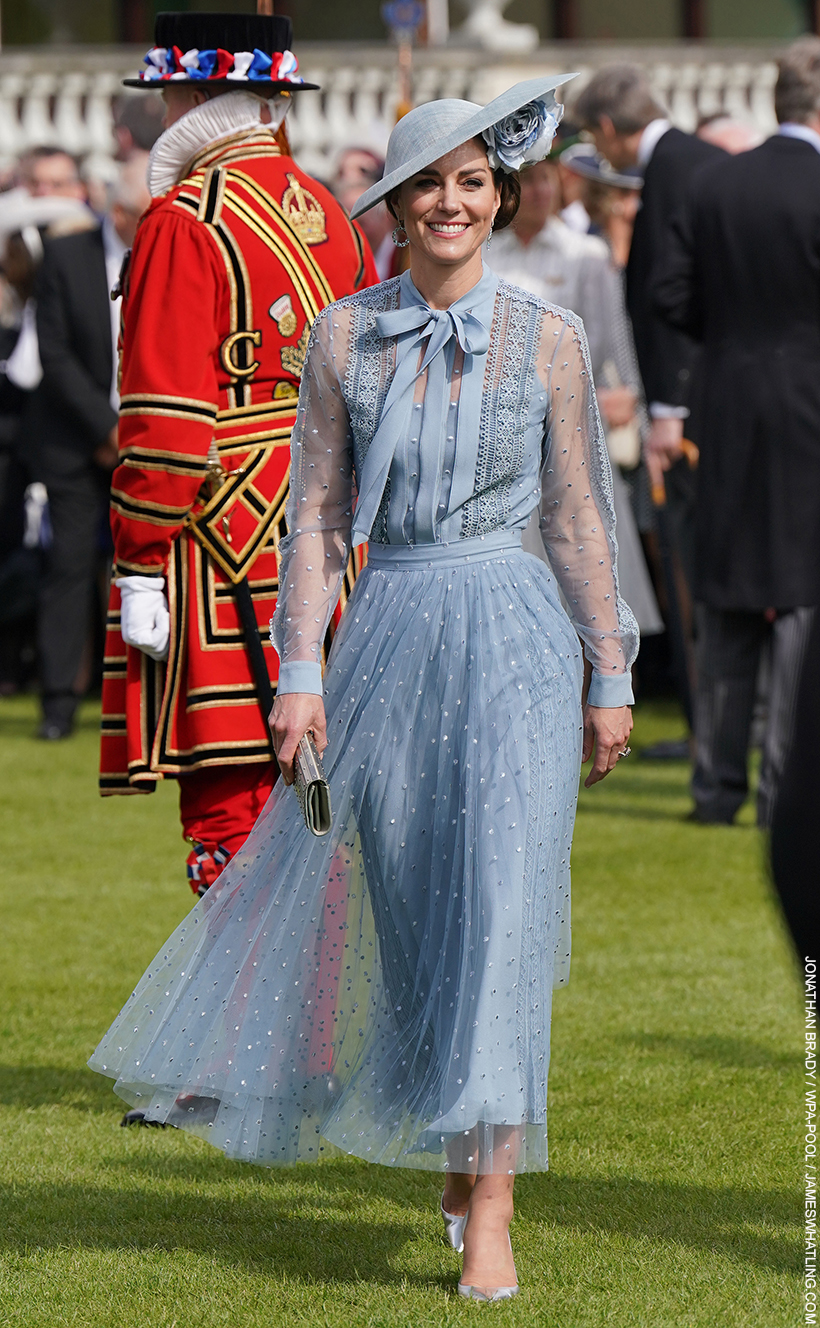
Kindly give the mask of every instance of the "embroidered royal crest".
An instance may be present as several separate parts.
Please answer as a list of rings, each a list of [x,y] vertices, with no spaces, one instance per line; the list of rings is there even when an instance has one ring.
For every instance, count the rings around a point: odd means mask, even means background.
[[[307,351],[309,336],[309,326],[306,322],[296,347],[287,346],[282,348],[280,355],[282,366],[285,371],[297,378],[301,377]]]
[[[281,205],[287,221],[304,244],[311,246],[317,245],[327,240],[327,234],[325,226],[326,216],[324,211],[316,197],[304,188],[295,175],[287,173],[289,185],[282,197]]]
[[[291,338],[297,330],[297,317],[293,309],[290,295],[286,294],[275,301],[269,308],[269,315],[275,321],[281,335],[285,338]]]

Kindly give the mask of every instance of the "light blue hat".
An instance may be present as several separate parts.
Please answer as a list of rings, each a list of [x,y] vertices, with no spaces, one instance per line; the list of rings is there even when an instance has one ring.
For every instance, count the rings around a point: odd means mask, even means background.
[[[450,151],[473,138],[483,135],[488,145],[488,155],[491,167],[511,172],[546,156],[563,112],[554,95],[555,89],[577,75],[571,73],[536,77],[519,82],[483,107],[469,101],[446,99],[428,102],[413,109],[399,121],[389,137],[384,176],[358,199],[350,215],[354,218],[369,210],[403,182]]]

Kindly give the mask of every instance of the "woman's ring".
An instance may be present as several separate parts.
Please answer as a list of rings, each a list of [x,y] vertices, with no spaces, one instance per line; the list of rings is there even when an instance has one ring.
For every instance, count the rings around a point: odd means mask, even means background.
[[[618,752],[618,758],[627,757],[631,752],[631,747],[627,746],[626,748]]]

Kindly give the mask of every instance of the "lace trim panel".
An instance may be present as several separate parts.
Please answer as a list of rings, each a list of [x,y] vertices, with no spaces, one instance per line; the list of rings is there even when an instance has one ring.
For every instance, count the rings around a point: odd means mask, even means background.
[[[487,534],[504,526],[510,514],[512,487],[523,465],[529,406],[538,348],[542,315],[541,303],[513,286],[501,281],[498,286],[493,321],[499,328],[499,335],[492,337],[487,359],[480,417],[480,435],[475,480],[475,496],[465,504],[460,537],[467,538]]]
[[[356,470],[360,472],[378,426],[395,367],[396,339],[385,339],[377,333],[375,320],[378,313],[399,307],[400,291],[400,278],[395,278],[342,300],[341,304],[351,309],[350,347],[344,388],[353,432]],[[387,515],[390,498],[390,484],[388,479],[370,537],[374,543],[387,543]]]

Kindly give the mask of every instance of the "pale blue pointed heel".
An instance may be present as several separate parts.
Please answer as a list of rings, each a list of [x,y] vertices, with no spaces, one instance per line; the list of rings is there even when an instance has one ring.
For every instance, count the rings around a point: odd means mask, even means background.
[[[456,1215],[448,1213],[444,1208],[442,1195],[441,1212],[445,1229],[445,1236],[452,1249],[459,1253],[463,1253],[463,1233],[467,1215]]]
[[[519,1285],[496,1287],[471,1285],[458,1282],[458,1296],[486,1303],[497,1302],[515,1297],[519,1291]]]
[[[472,1286],[458,1283],[458,1294],[463,1297],[481,1302],[489,1303],[513,1298],[519,1293],[519,1286],[494,1288]]]

